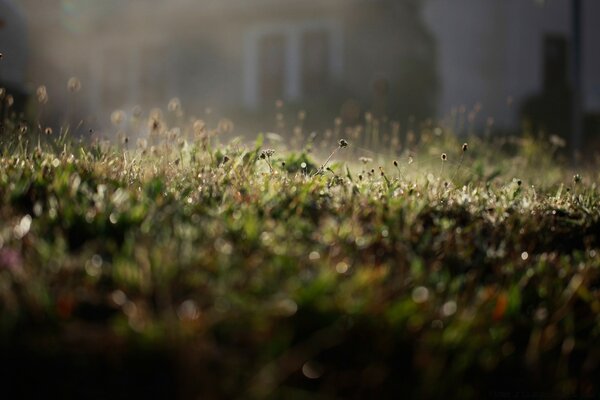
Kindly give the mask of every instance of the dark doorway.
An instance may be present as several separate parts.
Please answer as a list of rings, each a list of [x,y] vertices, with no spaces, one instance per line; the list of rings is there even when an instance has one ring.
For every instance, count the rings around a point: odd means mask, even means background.
[[[329,81],[329,63],[330,39],[327,31],[313,31],[304,34],[302,40],[302,85],[303,95],[309,97],[318,95],[323,93],[324,89],[326,89]]]
[[[272,34],[263,37],[260,42],[260,46],[259,57],[261,65],[260,72],[260,86],[261,100],[265,103],[271,102],[282,98],[284,93],[285,75],[285,37],[281,34]]]
[[[562,35],[557,35],[551,34],[545,36],[543,46],[544,62],[543,69],[543,83],[545,92],[559,90],[563,90],[567,86],[568,78],[568,49],[567,38]]]

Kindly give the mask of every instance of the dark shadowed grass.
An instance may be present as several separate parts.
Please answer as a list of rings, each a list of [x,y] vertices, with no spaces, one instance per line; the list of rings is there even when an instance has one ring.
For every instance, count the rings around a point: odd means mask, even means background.
[[[528,138],[485,141],[471,137],[468,147],[450,133],[437,137],[424,135],[419,146],[389,158],[352,143],[332,142],[324,152],[265,150],[262,143],[219,145],[204,125],[196,122],[188,129],[168,130],[158,116],[149,117],[146,137],[111,143],[95,140],[85,144],[69,141],[68,136],[22,132],[17,125],[2,133],[0,167],[0,345],[4,356],[0,373],[4,391],[32,395],[54,392],[65,397],[101,398],[137,395],[187,398],[202,394],[203,398],[392,398],[407,397],[488,398],[514,392],[570,397],[597,394],[600,363],[600,224],[595,170],[572,172],[557,161],[551,144]]]

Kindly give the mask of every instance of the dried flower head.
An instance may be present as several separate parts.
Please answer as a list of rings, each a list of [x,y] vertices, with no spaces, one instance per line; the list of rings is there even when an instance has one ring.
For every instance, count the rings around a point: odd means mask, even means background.
[[[344,148],[348,146],[348,142],[344,139],[340,139],[339,142],[339,146],[340,148]]]
[[[218,121],[218,131],[226,134],[230,133],[234,130],[234,126],[233,122],[229,119],[224,118]]]
[[[137,105],[132,108],[132,113],[133,117],[138,118],[140,118],[142,114],[142,108],[139,106]]]
[[[73,93],[79,92],[81,89],[81,83],[79,79],[75,77],[71,77],[68,81],[67,83],[67,87],[70,92]]]
[[[554,134],[550,136],[549,140],[552,145],[556,147],[562,148],[566,146],[566,140],[561,137],[557,135]]]
[[[447,155],[446,153],[442,153],[441,155],[441,159],[442,161],[446,161],[447,159]]]
[[[361,162],[364,164],[365,164],[369,163],[373,161],[372,158],[366,157],[360,157],[359,160]]]
[[[45,135],[49,136],[52,135],[53,131],[51,127],[46,127],[44,131]]]
[[[156,118],[150,118],[149,123],[149,127],[151,131],[151,132],[155,133],[160,130],[160,120]]]
[[[123,111],[119,110],[115,110],[111,115],[111,120],[112,124],[116,126],[121,124],[124,120],[125,118],[125,114]]]
[[[42,85],[37,88],[36,93],[37,99],[40,104],[46,104],[48,101],[48,97],[47,90],[46,86]]]
[[[168,104],[168,111],[171,112],[176,112],[180,111],[181,107],[181,103],[179,99],[178,98],[174,98],[170,100]]]
[[[202,120],[195,120],[193,124],[193,130],[195,135],[199,136],[203,134],[206,127],[206,125],[204,121]]]
[[[395,167],[398,167],[398,162],[399,161],[395,160],[394,159],[393,164]]]
[[[260,158],[263,159],[272,157],[275,153],[275,150],[271,149],[266,149],[262,151],[260,155]]]
[[[577,174],[573,176],[573,180],[575,184],[579,184],[582,180],[581,176],[578,174]]]
[[[468,150],[468,143],[464,142],[466,143],[463,143],[462,147],[462,151],[465,152]]]

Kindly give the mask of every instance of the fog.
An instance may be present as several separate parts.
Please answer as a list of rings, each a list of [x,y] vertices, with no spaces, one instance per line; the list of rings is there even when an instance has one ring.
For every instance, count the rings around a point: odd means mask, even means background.
[[[359,123],[366,113],[386,121],[397,121],[404,129],[426,119],[463,118],[474,131],[519,131],[525,118],[537,129],[569,137],[572,118],[572,2],[568,0],[383,0],[377,1],[341,0],[316,1],[302,0],[2,0],[3,7],[17,7],[24,18],[10,16],[0,29],[0,45],[15,48],[3,53],[27,52],[27,58],[0,70],[0,83],[18,85],[32,95],[40,85],[46,86],[49,99],[44,112],[48,117],[70,113],[91,126],[104,126],[115,109],[130,113],[137,105],[146,112],[155,107],[166,109],[169,102],[176,97],[188,117],[210,114],[230,117],[249,130],[273,128],[281,101],[291,114],[306,110],[310,122],[319,127],[330,123],[339,116],[347,126]],[[594,22],[600,15],[600,5],[596,1],[583,0],[583,56],[581,97],[587,135],[597,132],[600,109],[600,57],[595,50],[600,29]],[[66,82],[75,76],[82,84],[77,96],[69,93]],[[11,25],[23,25],[25,36],[8,29]],[[22,77],[12,78],[11,69],[27,71]]]

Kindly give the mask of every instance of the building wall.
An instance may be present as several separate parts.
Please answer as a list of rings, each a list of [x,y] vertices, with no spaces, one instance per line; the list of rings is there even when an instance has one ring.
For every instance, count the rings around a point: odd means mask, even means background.
[[[0,61],[0,85],[5,85],[10,86],[15,89],[24,87],[25,83],[25,75],[28,58],[26,19],[21,9],[11,0],[0,0],[0,50],[3,54],[3,58]]]
[[[442,77],[441,95],[439,99],[439,110],[442,115],[457,107],[465,106],[468,111],[478,102],[481,106],[481,122],[492,116],[498,125],[513,128],[518,126],[519,107],[525,99],[541,92],[543,84],[543,42],[546,34],[562,35],[570,41],[570,0],[455,0],[451,2],[444,0],[428,0],[426,8],[426,18],[438,41],[439,57],[438,69]],[[592,112],[600,112],[600,54],[597,50],[596,40],[600,37],[600,24],[595,23],[600,14],[600,2],[593,0],[584,0],[584,89],[585,110]]]
[[[482,107],[478,119],[483,124],[488,117],[494,117],[498,126],[517,127],[519,106],[528,97],[540,92],[543,82],[542,45],[545,34],[568,35],[570,27],[569,0],[425,0],[422,15],[415,9],[416,1],[286,0],[284,7],[280,0],[253,0],[251,7],[241,0],[175,0],[167,2],[155,0],[101,0],[85,2],[96,6],[66,12],[60,0],[19,0],[29,15],[32,53],[29,76],[32,88],[40,84],[48,85],[50,99],[66,98],[66,79],[77,75],[83,82],[82,103],[95,113],[140,104],[145,107],[164,107],[171,97],[178,96],[189,110],[199,110],[209,106],[258,108],[261,102],[257,94],[258,44],[264,35],[278,31],[285,36],[285,101],[304,99],[299,71],[302,63],[299,39],[301,33],[316,28],[328,30],[332,43],[328,64],[339,104],[347,98],[357,99],[365,110],[374,105],[384,112],[410,114],[421,108],[425,117],[436,113],[441,116],[463,104],[468,111],[478,104]],[[587,111],[600,111],[600,53],[594,38],[600,38],[600,25],[594,22],[600,14],[600,1],[584,0],[585,38],[584,88]]]
[[[585,56],[583,69],[584,83],[585,88],[584,93],[584,102],[586,107],[589,112],[600,113],[600,46],[599,42],[600,38],[600,2],[595,0],[585,0],[583,13],[584,25],[583,36],[584,34],[583,44]]]

